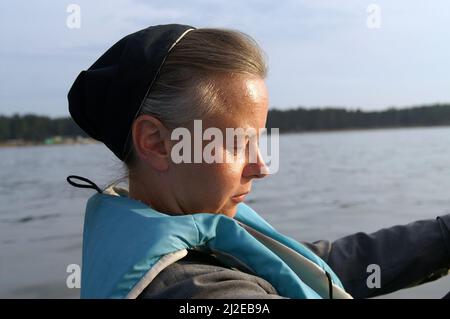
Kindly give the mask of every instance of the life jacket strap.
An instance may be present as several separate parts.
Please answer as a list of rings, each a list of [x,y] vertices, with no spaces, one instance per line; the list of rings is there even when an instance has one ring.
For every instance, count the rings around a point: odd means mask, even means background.
[[[88,179],[87,178],[75,175],[71,175],[66,178],[66,179],[69,184],[75,187],[80,188],[90,188],[95,190],[99,193],[101,194],[103,193],[102,191],[95,183]],[[74,179],[80,180],[88,184],[81,184],[71,181]]]

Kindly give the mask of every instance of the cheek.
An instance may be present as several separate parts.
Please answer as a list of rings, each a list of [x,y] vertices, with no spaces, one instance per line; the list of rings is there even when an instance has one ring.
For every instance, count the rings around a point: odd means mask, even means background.
[[[231,193],[235,191],[237,186],[239,186],[242,174],[242,166],[238,164],[224,163],[216,163],[212,164],[207,164],[202,173],[201,173],[206,180],[205,182],[214,192],[222,194]]]
[[[216,213],[220,212],[230,214],[229,210],[232,205],[231,198],[240,189],[241,179],[241,172],[237,165],[223,164],[219,164],[209,164],[204,167],[198,173],[195,190],[191,190],[196,193],[191,193],[191,199],[195,201],[195,205],[201,207],[200,211],[214,212]]]
[[[189,164],[186,170],[190,170],[190,178],[197,181],[196,185],[201,188],[203,192],[211,193],[212,192],[219,194],[233,193],[239,187],[242,175],[243,169],[245,165],[242,156],[238,156],[234,157],[232,153],[225,148],[221,148],[219,152],[222,152],[222,159],[225,163],[215,163]],[[226,162],[227,159],[230,162]]]
[[[182,164],[178,168],[175,173],[178,184],[185,185],[193,192],[225,194],[230,192],[234,192],[239,187],[242,174],[243,165],[236,163],[214,163],[208,164],[202,163],[204,164]]]
[[[241,166],[227,163],[219,164],[208,164],[202,173],[201,184],[198,185],[199,192],[196,193],[196,199],[201,198],[204,205],[214,210],[218,209],[224,205],[228,205],[231,197],[236,194],[237,191],[241,189]]]

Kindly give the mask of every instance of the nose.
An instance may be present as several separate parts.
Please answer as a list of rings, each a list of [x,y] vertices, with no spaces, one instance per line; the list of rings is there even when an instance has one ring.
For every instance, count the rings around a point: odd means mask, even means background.
[[[250,163],[252,162],[246,163],[246,165],[243,171],[243,176],[250,179],[257,178],[263,178],[268,175],[269,175],[269,169],[265,163],[260,152],[259,147],[257,151],[256,162],[254,163]]]

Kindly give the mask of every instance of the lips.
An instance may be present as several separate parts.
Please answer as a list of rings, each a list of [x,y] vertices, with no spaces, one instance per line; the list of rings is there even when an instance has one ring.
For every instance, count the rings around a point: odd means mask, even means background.
[[[240,202],[244,201],[244,200],[246,196],[249,192],[243,192],[245,193],[241,193],[236,195],[232,197],[232,200],[235,202]]]

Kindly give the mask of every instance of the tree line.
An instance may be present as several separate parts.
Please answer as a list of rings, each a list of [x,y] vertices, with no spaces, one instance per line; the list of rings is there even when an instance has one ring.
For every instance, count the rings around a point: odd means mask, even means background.
[[[268,112],[267,128],[279,128],[280,132],[296,132],[353,129],[370,128],[382,128],[450,125],[450,104],[436,104],[432,105],[398,109],[392,108],[381,111],[372,111],[350,110],[343,108],[322,108],[308,109],[299,107],[295,109],[283,110],[273,109]],[[0,141],[14,140],[18,139],[27,141],[40,142],[50,137],[56,136],[69,137],[88,137],[70,117],[53,119],[49,117],[30,114],[22,115],[16,114],[12,116],[0,116]]]
[[[36,142],[41,142],[48,138],[55,136],[74,137],[78,136],[87,137],[87,134],[82,131],[76,123],[69,117],[53,119],[49,117],[30,114],[22,115],[15,114],[12,116],[0,116],[0,141],[15,140],[22,140]]]
[[[287,110],[271,110],[268,115],[267,124],[267,128],[279,128],[280,133],[285,132],[319,131],[330,130],[358,129],[369,128],[391,128],[400,127],[433,126],[450,125],[450,104],[437,104],[433,105],[412,107],[399,109],[391,108],[381,111],[372,111],[350,110],[339,108],[321,108],[311,109],[299,108]]]

